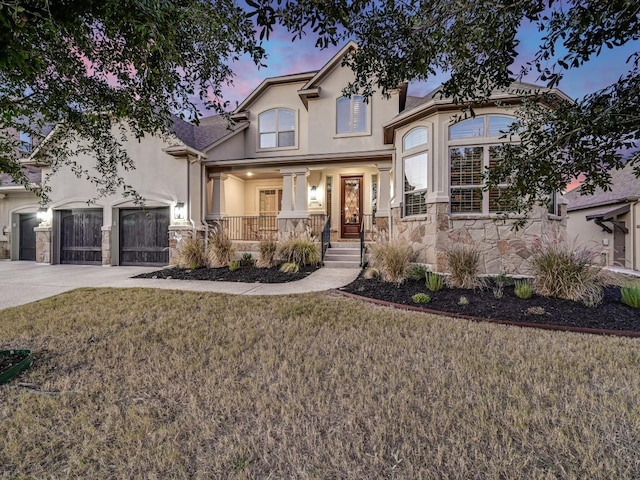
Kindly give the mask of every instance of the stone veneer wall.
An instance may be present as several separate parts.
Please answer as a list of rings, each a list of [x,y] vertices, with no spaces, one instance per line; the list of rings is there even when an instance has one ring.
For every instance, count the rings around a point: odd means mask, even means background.
[[[52,229],[49,225],[45,227],[37,227],[33,230],[36,232],[36,262],[38,263],[51,264],[52,242]]]
[[[112,244],[111,239],[112,237],[111,226],[104,226],[101,228],[102,234],[102,241],[101,245],[102,255],[102,266],[111,266],[112,258]]]
[[[181,241],[185,238],[190,238],[193,236],[194,230],[192,226],[188,225],[173,225],[169,227],[169,265],[177,265],[178,261],[179,251]],[[194,232],[204,238],[205,233],[204,229],[199,229]]]
[[[391,237],[407,242],[413,252],[415,262],[427,264],[436,271],[443,272],[447,271],[446,250],[451,244],[460,243],[474,246],[481,254],[480,274],[526,274],[530,272],[529,258],[536,244],[546,236],[563,240],[566,238],[566,211],[564,205],[560,205],[560,216],[549,216],[544,208],[537,207],[532,211],[529,220],[519,232],[512,229],[513,221],[505,221],[495,218],[471,216],[451,216],[448,212],[449,207],[448,203],[427,204],[427,215],[408,218],[400,218],[400,208],[394,208],[391,213],[392,225]]]
[[[7,235],[0,235],[0,259],[9,259],[11,255],[11,234],[9,231]]]

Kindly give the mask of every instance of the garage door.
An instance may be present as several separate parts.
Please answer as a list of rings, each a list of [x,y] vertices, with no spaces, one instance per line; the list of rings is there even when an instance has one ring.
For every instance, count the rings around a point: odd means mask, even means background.
[[[170,221],[170,213],[168,208],[128,209],[120,210],[119,221],[120,265],[135,265],[158,266],[167,265],[169,261],[169,254],[168,229]]]
[[[36,235],[33,229],[38,226],[40,222],[38,220],[36,214],[19,214],[19,260],[25,260],[36,261]]]
[[[102,218],[102,210],[82,209],[60,211],[60,263],[67,264],[102,264],[102,237],[101,228],[103,223]]]

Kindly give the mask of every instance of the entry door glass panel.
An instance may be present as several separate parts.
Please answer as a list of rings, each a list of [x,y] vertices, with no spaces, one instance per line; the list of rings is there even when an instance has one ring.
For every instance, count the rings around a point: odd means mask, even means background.
[[[360,227],[362,220],[362,176],[356,177],[342,177],[342,224],[341,232],[343,238],[358,238],[360,233]]]

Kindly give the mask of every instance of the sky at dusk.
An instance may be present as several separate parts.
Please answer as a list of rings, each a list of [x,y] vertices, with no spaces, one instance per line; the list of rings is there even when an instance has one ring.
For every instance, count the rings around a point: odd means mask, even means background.
[[[249,59],[244,59],[233,66],[236,76],[233,80],[234,86],[224,88],[224,100],[229,101],[231,109],[247,97],[265,78],[318,70],[342,47],[330,47],[322,51],[314,46],[316,38],[311,34],[301,40],[291,41],[292,34],[278,30],[264,44],[269,57],[266,61],[267,67],[258,69]],[[581,68],[572,70],[566,73],[560,87],[566,94],[575,99],[600,89],[614,82],[628,70],[627,59],[633,52],[640,50],[640,42],[633,42],[613,50],[605,49],[600,55]],[[522,27],[518,37],[521,42],[518,48],[519,56],[511,71],[517,72],[520,65],[533,58],[540,42],[540,35],[535,25],[530,24]],[[419,96],[423,95],[435,88],[448,78],[448,74],[443,74],[424,82],[410,82],[409,94]],[[543,84],[534,76],[529,76],[525,80],[532,83]]]

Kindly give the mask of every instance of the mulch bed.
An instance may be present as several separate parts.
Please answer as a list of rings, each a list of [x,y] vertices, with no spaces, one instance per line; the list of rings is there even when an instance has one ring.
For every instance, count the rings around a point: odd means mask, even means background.
[[[242,267],[235,271],[231,271],[228,267],[216,268],[181,269],[177,268],[167,268],[154,272],[138,275],[133,278],[151,278],[193,280],[226,281],[230,282],[263,283],[284,283],[303,279],[318,269],[318,267],[306,266],[301,266],[298,272],[283,273],[279,271],[279,267],[268,268],[246,267]]]
[[[640,332],[640,310],[631,308],[622,303],[619,287],[610,286],[604,288],[604,297],[602,303],[595,307],[589,307],[577,302],[533,295],[530,299],[522,300],[515,295],[513,286],[504,287],[502,299],[495,298],[492,287],[477,291],[445,287],[437,292],[428,292],[424,281],[409,280],[400,285],[384,282],[378,279],[364,279],[361,275],[352,283],[340,289],[348,293],[392,303],[421,308],[426,310],[452,313],[458,315],[510,322],[520,322],[568,327],[604,330]],[[418,305],[412,301],[412,296],[420,292],[426,293],[432,298],[428,304]],[[461,295],[467,298],[469,304],[459,305]]]
[[[11,354],[4,354],[0,355],[0,374],[5,372],[11,368],[19,363],[27,357],[27,354],[23,353],[15,353]]]

